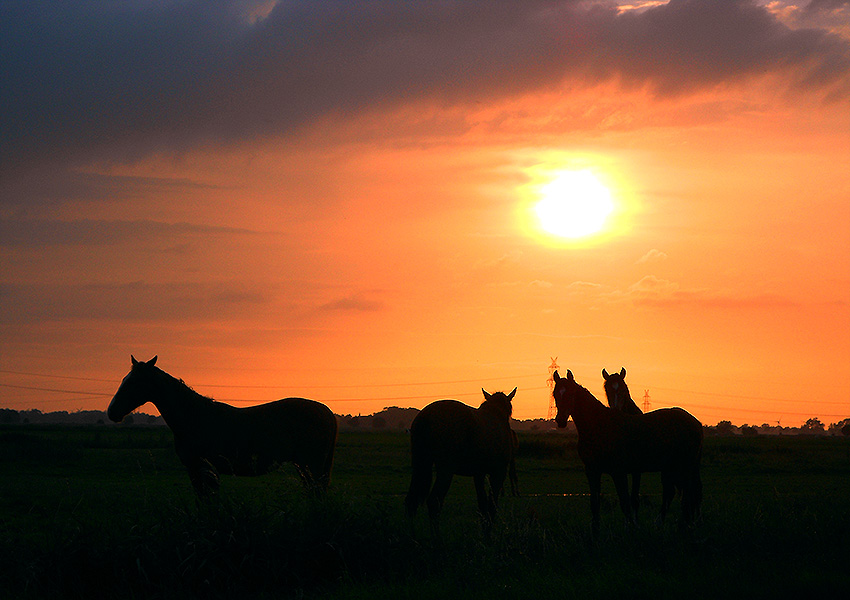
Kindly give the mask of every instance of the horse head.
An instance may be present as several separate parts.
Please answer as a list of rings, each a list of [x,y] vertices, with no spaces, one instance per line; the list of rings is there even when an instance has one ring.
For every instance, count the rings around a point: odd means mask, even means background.
[[[624,366],[619,373],[610,374],[603,368],[602,374],[605,381],[604,388],[609,406],[622,412],[631,398],[628,388],[624,380],[626,373]]]
[[[150,390],[151,374],[155,368],[157,356],[146,362],[137,360],[131,355],[132,368],[123,380],[107,409],[107,417],[114,422],[120,422],[128,414],[146,402],[150,399]]]
[[[555,419],[559,428],[565,428],[569,418],[574,408],[576,395],[581,388],[574,379],[572,372],[568,369],[566,377],[561,377],[557,371],[553,372],[553,377],[555,384],[553,394],[557,409],[557,413]]]
[[[486,405],[489,408],[493,408],[506,413],[509,418],[512,413],[512,401],[517,391],[516,387],[507,395],[502,392],[498,392],[491,394],[482,388],[482,391],[486,401],[482,403],[482,407]]]

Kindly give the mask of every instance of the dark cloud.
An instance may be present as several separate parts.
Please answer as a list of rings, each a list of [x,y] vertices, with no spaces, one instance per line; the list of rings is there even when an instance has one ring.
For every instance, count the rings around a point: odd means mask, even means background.
[[[383,310],[384,304],[379,301],[367,299],[358,294],[355,294],[320,306],[320,310],[332,311],[373,312]]]
[[[99,246],[159,239],[173,240],[180,237],[196,235],[253,234],[250,230],[183,223],[172,224],[146,220],[121,221],[89,220],[62,221],[45,219],[31,220],[0,220],[0,247],[13,248],[47,248],[57,246]]]
[[[164,196],[195,189],[217,189],[216,186],[200,183],[184,178],[146,177],[142,176],[112,175],[59,170],[53,171],[40,171],[24,181],[14,179],[3,183],[3,202],[10,205],[26,203],[28,205],[80,200],[89,201],[109,201],[131,200],[153,196]]]
[[[83,163],[91,160],[130,161],[155,151],[181,151],[205,144],[225,144],[288,133],[321,117],[345,115],[422,98],[438,98],[448,102],[475,101],[555,85],[570,77],[586,84],[615,77],[635,85],[648,84],[660,93],[674,93],[771,72],[793,72],[793,86],[831,88],[834,96],[848,96],[848,41],[818,29],[790,30],[754,1],[678,0],[645,11],[618,12],[614,2],[536,1],[478,3],[454,1],[436,2],[279,2],[265,17],[259,2],[210,3],[206,2],[27,2],[4,2],[0,8],[0,69],[4,84],[0,97],[2,174],[14,174],[34,165]]]
[[[215,320],[254,315],[259,307],[265,306],[268,300],[263,293],[236,283],[161,283],[134,282],[121,284],[0,284],[0,297],[2,301],[0,324],[16,324],[55,321],[97,320],[141,322],[162,322]]]

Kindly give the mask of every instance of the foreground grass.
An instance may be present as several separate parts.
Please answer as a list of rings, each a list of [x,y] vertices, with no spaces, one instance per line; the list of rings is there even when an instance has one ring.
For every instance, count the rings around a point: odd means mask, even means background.
[[[528,444],[529,451],[520,457],[520,483],[529,496],[502,499],[499,519],[488,536],[475,515],[472,485],[458,477],[447,500],[439,542],[432,537],[424,514],[418,516],[415,533],[402,513],[401,499],[407,480],[404,436],[342,436],[334,484],[326,499],[310,499],[291,476],[226,481],[217,502],[198,504],[167,442],[147,432],[144,441],[66,437],[57,441],[57,432],[34,432],[27,440],[15,439],[0,448],[27,446],[28,451],[0,461],[3,489],[0,505],[0,596],[12,598],[371,598],[390,595],[397,598],[470,597],[649,598],[788,597],[847,590],[850,522],[850,461],[845,440],[807,441],[799,447],[769,440],[707,441],[703,518],[693,530],[680,532],[673,521],[657,527],[651,518],[657,507],[651,481],[647,481],[646,517],[638,527],[626,528],[610,492],[603,507],[603,529],[597,540],[590,537],[585,483],[562,441]],[[573,496],[542,495],[544,489],[578,494]]]

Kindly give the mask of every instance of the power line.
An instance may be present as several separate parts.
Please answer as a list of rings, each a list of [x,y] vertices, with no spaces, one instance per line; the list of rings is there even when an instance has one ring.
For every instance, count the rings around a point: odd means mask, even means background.
[[[280,389],[286,387],[294,387],[300,389],[346,389],[370,387],[375,388],[438,385],[449,385],[467,383],[476,383],[485,379],[489,381],[495,381],[525,379],[539,376],[537,375],[521,375],[512,377],[506,376],[459,380],[420,382],[387,383],[371,384],[334,384],[312,385],[239,385],[196,383],[192,383],[192,388],[254,389]],[[118,379],[111,379],[89,378],[6,370],[0,370],[0,373],[61,379],[117,383]]]
[[[689,394],[711,396],[735,399],[758,400],[769,402],[778,402],[803,403],[809,402],[806,400],[795,400],[763,397],[710,392],[696,391],[675,389],[671,388],[656,387],[653,389]],[[838,401],[815,401],[819,404],[849,405],[850,403]]]
[[[72,376],[26,372],[10,370],[0,370],[0,373],[48,378],[87,381],[105,382],[112,383],[117,380],[112,379],[105,379],[85,377]]]
[[[70,399],[47,399],[38,401],[56,403],[112,397],[113,393],[86,391],[0,383],[0,387],[41,392],[71,394],[83,397]],[[467,383],[479,383],[481,379],[443,381],[354,385],[353,384],[302,386],[291,386],[295,389],[334,389],[383,388],[412,386],[447,385]],[[686,402],[687,406],[721,415],[736,414],[776,414],[794,416],[811,416],[811,412],[791,412],[780,410],[765,411],[762,407],[749,408],[727,407],[720,407],[692,402]],[[654,388],[678,393],[709,396],[721,398],[755,400],[773,403],[778,402],[793,403],[805,405],[813,402],[805,400],[793,400],[665,388]],[[336,403],[363,402],[377,403],[434,399],[436,394],[384,397],[336,398],[323,398],[323,402]],[[58,379],[115,383],[112,379],[105,379],[34,373],[8,370],[0,370],[1,373]],[[204,387],[230,389],[280,389],[284,386],[259,385],[255,386],[241,385],[198,384],[194,387]],[[269,399],[219,399],[223,402],[244,403],[266,403]],[[466,397],[477,396],[479,392],[464,392],[464,393],[440,395],[440,397]],[[522,376],[490,378],[488,380],[514,380],[533,377],[537,375],[524,375]],[[848,402],[830,401],[816,401],[818,405],[827,405],[848,406]],[[548,387],[523,388],[523,392],[532,392],[548,389]],[[824,417],[841,417],[845,414],[821,414]],[[5,404],[20,404],[27,401],[6,401]]]
[[[69,390],[50,388],[45,388],[29,386],[24,386],[0,383],[0,387],[4,387],[16,389],[50,392],[60,393],[79,394],[92,396],[105,397],[110,396],[114,394],[74,390]]]

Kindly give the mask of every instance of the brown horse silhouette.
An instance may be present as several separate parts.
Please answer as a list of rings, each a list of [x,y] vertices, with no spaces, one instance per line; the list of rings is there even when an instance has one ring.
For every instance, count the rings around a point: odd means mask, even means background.
[[[701,423],[681,408],[668,408],[656,410],[642,415],[628,415],[604,406],[586,389],[576,382],[570,370],[564,379],[556,371],[553,375],[555,386],[553,393],[557,408],[556,424],[563,429],[572,415],[578,434],[578,453],[584,464],[591,492],[591,507],[594,531],[598,531],[600,502],[601,473],[609,473],[613,478],[623,512],[629,520],[633,520],[628,494],[626,477],[629,472],[661,472],[663,489],[661,512],[661,520],[666,514],[677,487],[682,490],[683,525],[692,524],[697,514],[702,496],[700,465],[703,432]]]
[[[644,414],[632,399],[627,385],[624,380],[626,373],[626,369],[622,367],[620,373],[608,374],[607,370],[603,368],[602,373],[604,381],[604,389],[609,407],[625,414],[637,415]],[[630,498],[632,509],[635,519],[637,518],[640,500],[639,493],[641,478],[641,472],[635,472],[631,474],[632,476],[632,485]]]
[[[405,504],[407,514],[413,519],[419,505],[426,499],[432,526],[436,529],[440,511],[454,475],[473,476],[479,511],[486,522],[492,522],[496,512],[496,506],[513,454],[513,441],[510,428],[511,402],[516,392],[516,388],[509,394],[498,392],[491,395],[482,389],[486,400],[476,409],[455,400],[439,400],[428,405],[417,415],[411,426],[412,477]],[[490,493],[485,490],[485,479],[489,475]],[[436,480],[432,488],[432,469],[436,471]]]
[[[112,421],[119,422],[129,413],[149,401],[154,404],[173,433],[177,455],[186,468],[195,490],[201,495],[216,491],[219,485],[218,474],[257,475],[268,472],[282,462],[293,462],[303,482],[316,492],[324,492],[329,482],[337,434],[336,417],[324,404],[303,398],[289,398],[246,408],[237,408],[200,395],[185,384],[155,366],[157,356],[146,363],[131,356],[132,368],[121,384],[107,410],[107,415]]]

